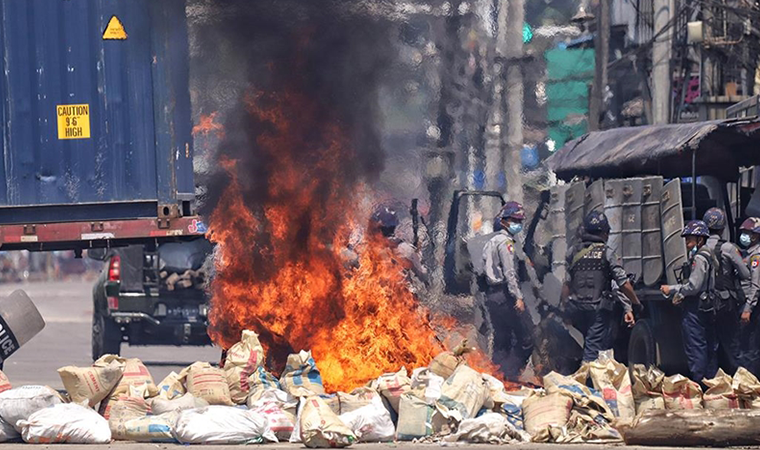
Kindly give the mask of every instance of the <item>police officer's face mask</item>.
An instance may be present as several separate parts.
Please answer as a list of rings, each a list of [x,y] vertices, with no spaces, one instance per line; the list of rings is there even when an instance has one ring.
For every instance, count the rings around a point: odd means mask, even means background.
[[[509,230],[510,234],[515,235],[521,232],[524,226],[520,223],[510,222],[508,228],[508,232]]]
[[[751,244],[752,238],[751,240],[751,235],[747,233],[741,233],[739,237],[739,242],[741,246],[746,248],[750,246]]]

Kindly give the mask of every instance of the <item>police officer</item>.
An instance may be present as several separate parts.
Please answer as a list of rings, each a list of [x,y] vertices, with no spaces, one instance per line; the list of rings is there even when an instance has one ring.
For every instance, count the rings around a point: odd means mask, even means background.
[[[739,308],[744,306],[744,293],[739,282],[749,279],[750,273],[739,249],[734,244],[723,239],[723,235],[726,223],[725,212],[719,208],[711,208],[705,213],[703,220],[707,226],[710,234],[706,244],[720,264],[716,269],[715,278],[715,291],[719,298],[716,307],[716,329],[718,344],[718,357],[719,365],[725,372],[733,374],[738,367],[738,352]]]
[[[370,219],[369,226],[369,231],[374,237],[384,239],[388,246],[394,250],[395,255],[405,262],[408,267],[421,281],[426,282],[428,273],[422,262],[417,248],[413,245],[403,240],[396,236],[396,232],[399,222],[398,216],[395,209],[386,205],[380,205],[374,211]]]
[[[521,373],[533,351],[533,324],[525,305],[519,282],[517,271],[517,258],[515,249],[516,237],[522,230],[525,216],[522,204],[515,202],[507,202],[500,212],[500,229],[486,244],[483,249],[483,267],[485,283],[486,304],[494,330],[493,357],[494,362],[499,364],[505,376],[514,379]],[[513,336],[517,343],[514,354],[516,361],[511,364],[510,357]]]
[[[584,336],[583,361],[591,361],[596,359],[600,351],[610,349],[614,341],[614,333],[619,316],[615,316],[614,309],[617,299],[626,299],[623,304],[625,322],[631,326],[635,323],[631,305],[639,302],[620,260],[611,248],[606,245],[610,230],[608,219],[602,212],[593,211],[585,217],[581,234],[581,244],[568,250],[567,276],[562,293],[562,303],[568,319]],[[617,295],[612,291],[614,282],[622,296]]]
[[[760,334],[758,330],[760,323],[756,306],[760,295],[760,218],[752,217],[745,220],[740,227],[739,243],[745,250],[745,256],[744,260],[750,272],[750,278],[742,282],[745,295],[745,302],[741,309],[739,336],[739,363],[756,375],[760,375]]]
[[[688,222],[681,235],[685,238],[688,252],[690,272],[687,280],[678,285],[663,285],[660,289],[665,296],[673,296],[673,302],[682,306],[682,327],[683,343],[692,380],[700,382],[705,378],[712,378],[717,371],[717,341],[715,325],[715,306],[711,294],[715,281],[714,268],[716,264],[716,259],[709,247],[705,245],[710,235],[707,225],[701,219]]]

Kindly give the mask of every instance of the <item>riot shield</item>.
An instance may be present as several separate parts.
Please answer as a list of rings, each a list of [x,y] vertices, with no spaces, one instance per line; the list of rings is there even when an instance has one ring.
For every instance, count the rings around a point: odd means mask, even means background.
[[[584,182],[571,183],[565,194],[566,233],[567,243],[568,246],[576,245],[579,241],[580,235],[579,230],[582,225],[584,216],[584,206],[586,186]]]
[[[623,188],[626,180],[619,179],[617,180],[605,180],[605,191],[604,212],[608,219],[610,227],[610,233],[607,245],[614,250],[617,255],[622,255],[622,228],[623,206]]]
[[[567,185],[561,185],[551,188],[551,192],[548,218],[551,236],[552,262],[552,273],[560,280],[565,280],[567,246],[566,233],[565,206],[565,193],[569,186]]]
[[[680,188],[680,179],[676,178],[665,185],[662,193],[660,206],[661,212],[661,222],[663,249],[665,264],[665,272],[668,284],[672,285],[677,283],[675,270],[681,268],[683,264],[687,260],[686,253],[687,252],[685,242],[681,235],[684,226],[681,191]]]
[[[591,184],[586,189],[584,207],[584,216],[595,210],[602,212],[604,211],[604,180],[600,179]]]
[[[663,263],[662,254],[663,250],[661,232],[660,204],[663,188],[663,177],[651,177],[643,179],[641,220],[642,224],[642,262],[643,282],[647,287],[655,287],[661,279],[663,272]]]
[[[643,183],[641,178],[630,178],[624,180],[622,191],[623,196],[621,229],[622,243],[621,255],[623,262],[623,266],[627,273],[635,275],[637,279],[641,279],[642,271],[642,190]]]

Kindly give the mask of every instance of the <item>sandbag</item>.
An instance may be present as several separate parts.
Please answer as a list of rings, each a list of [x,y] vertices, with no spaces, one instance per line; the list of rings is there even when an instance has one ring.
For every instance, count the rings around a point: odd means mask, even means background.
[[[663,379],[663,393],[666,409],[671,410],[694,409],[703,409],[702,400],[703,395],[701,386],[697,383],[679,374],[677,374]]]
[[[597,391],[588,387],[584,383],[586,382],[585,377],[577,373],[573,376],[569,377],[564,376],[556,372],[549,372],[543,379],[545,389],[547,394],[559,393],[567,396],[571,398],[575,408],[590,416],[595,420],[598,415],[608,422],[614,421],[614,415],[601,394]],[[586,373],[590,369],[587,363],[585,366]]]
[[[431,362],[428,367],[431,372],[445,380],[449,378],[460,365],[464,364],[465,361],[463,357],[455,355],[454,352],[446,351],[437,355]]]
[[[158,385],[158,396],[168,400],[171,400],[185,395],[186,391],[180,375],[173,371],[163,379]]]
[[[499,404],[500,411],[506,418],[508,422],[518,430],[525,430],[522,406],[525,399],[532,395],[538,394],[535,390],[525,388],[518,391],[507,392],[501,396],[502,403]]]
[[[168,400],[159,396],[150,400],[150,404],[153,414],[158,415],[190,409],[201,408],[209,406],[208,402],[202,399],[195,397],[191,394],[188,393],[172,400]]]
[[[251,409],[255,413],[259,414],[266,418],[269,428],[280,441],[287,441],[291,436],[294,429],[296,417],[293,413],[286,411],[279,402],[273,401],[269,401]]]
[[[0,442],[6,442],[14,440],[20,440],[21,438],[20,432],[13,426],[0,418]]]
[[[530,435],[524,431],[518,430],[511,425],[503,415],[490,412],[476,418],[463,420],[456,433],[444,437],[444,442],[451,442],[464,441],[472,443],[506,444],[515,440],[519,442],[526,442],[530,440]]]
[[[8,440],[20,436],[21,428],[16,425],[20,420],[27,420],[31,415],[39,410],[55,405],[65,403],[59,393],[50,387],[38,385],[28,385],[10,389],[4,392],[0,393],[0,417],[6,423],[15,429],[16,433],[13,433],[9,430],[3,433]]]
[[[317,396],[305,398],[299,420],[299,429],[301,439],[305,446],[312,448],[328,448],[345,447],[350,445],[356,441],[356,437],[353,433],[332,411],[324,401],[324,400]]]
[[[114,439],[121,439],[129,441],[161,443],[171,443],[176,442],[173,432],[173,428],[179,413],[175,412],[172,412],[159,415],[149,415],[129,420],[124,423],[120,437],[113,436]]]
[[[594,388],[601,393],[605,401],[610,408],[615,417],[625,420],[632,420],[636,414],[631,382],[628,370],[626,366],[610,358],[600,358],[590,363],[589,368],[589,373],[593,383]]]
[[[522,406],[524,419],[525,429],[531,436],[535,436],[544,431],[552,427],[562,427],[568,422],[573,404],[573,399],[570,397],[561,393],[553,393],[544,396],[538,395],[532,395],[524,400]]]
[[[123,371],[122,365],[114,360],[105,366],[81,368],[73,366],[67,366],[59,369],[58,372],[65,390],[67,391],[73,403],[80,403],[86,399],[90,407],[93,407],[106,398],[121,379]]]
[[[263,365],[265,356],[263,348],[258,339],[258,335],[254,332],[249,330],[244,330],[242,333],[241,341],[235,344],[228,350],[224,366],[224,369],[229,388],[232,401],[237,404],[244,404],[249,394],[250,390],[249,378],[257,369]]]
[[[402,367],[398,372],[392,373],[388,373],[381,375],[378,379],[371,383],[371,387],[375,388],[383,397],[387,399],[394,411],[398,412],[400,399],[402,395],[411,392],[411,380],[408,376],[406,368]]]
[[[489,388],[480,373],[465,365],[461,365],[455,371],[444,383],[441,390],[441,398],[437,401],[436,406],[443,416],[461,422],[462,420],[475,417],[489,397]]]
[[[385,407],[381,398],[376,397],[371,403],[350,412],[339,415],[340,420],[353,432],[359,442],[386,442],[394,440],[395,432],[395,428],[390,413]]]
[[[374,400],[379,400],[382,404],[382,399],[376,390],[366,387],[362,387],[353,390],[351,393],[339,392],[337,393],[340,409],[340,414],[343,414],[351,412],[373,403]]]
[[[419,368],[414,370],[411,379],[411,390],[410,392],[426,401],[429,404],[433,405],[440,399],[442,392],[442,387],[445,379],[426,368]]]
[[[1,393],[8,390],[12,388],[11,384],[7,376],[1,371],[0,372],[0,393]]]
[[[132,386],[138,387],[145,386],[146,397],[152,397],[158,395],[158,389],[154,382],[153,378],[147,368],[139,358],[130,358],[128,359],[113,355],[104,355],[92,364],[95,367],[106,367],[113,362],[120,364],[123,370],[122,377],[117,385],[110,394],[111,397],[116,397],[123,394],[129,394],[129,387]]]
[[[289,355],[287,361],[285,369],[282,374],[280,380],[280,385],[283,390],[296,397],[309,397],[315,395],[321,395],[325,394],[321,375],[312,356],[310,351],[303,351]]]
[[[633,381],[632,390],[637,414],[649,410],[660,410],[665,409],[665,403],[662,391],[662,383],[665,377],[664,373],[656,367],[652,366],[648,368],[641,364],[634,364],[632,374]]]
[[[111,432],[107,421],[92,409],[75,403],[59,404],[34,412],[27,420],[22,420],[17,424],[21,429],[22,438],[26,443],[45,444],[63,443],[70,444],[108,444],[111,440]]]
[[[187,391],[195,397],[203,399],[211,405],[223,405],[230,406],[234,405],[230,397],[230,393],[226,378],[225,373],[222,369],[214,368],[210,364],[203,362],[197,362],[180,372],[180,378],[185,378],[186,382]]]
[[[102,414],[108,421],[113,440],[125,440],[125,426],[128,421],[147,416],[151,411],[150,407],[146,401],[140,397],[132,397],[121,395],[108,402],[109,406],[107,410],[107,414]]]
[[[399,406],[398,421],[396,433],[396,438],[400,441],[408,441],[432,435],[434,431],[434,416],[440,416],[440,413],[432,406],[413,394],[405,394],[400,397]]]
[[[736,409],[740,408],[739,399],[732,386],[734,381],[731,376],[726,374],[722,369],[719,369],[715,377],[711,379],[706,379],[702,381],[708,388],[703,397],[703,404],[705,409]]]
[[[254,402],[262,397],[267,391],[275,390],[284,392],[278,379],[268,372],[260,365],[248,378],[249,393],[245,403]]]
[[[733,378],[732,387],[733,391],[736,393],[740,400],[741,407],[747,409],[760,409],[760,382],[753,374],[743,367],[739,367]]]
[[[234,407],[214,405],[203,408],[181,411],[178,415],[175,426],[175,436],[180,443],[187,444],[226,444],[230,445],[271,442],[277,442],[277,438],[268,428],[266,418],[252,411]]]
[[[277,404],[287,411],[295,415],[299,404],[299,399],[279,389],[267,389],[260,394],[257,398],[250,396],[246,403],[249,409],[255,409],[268,403],[273,402]]]

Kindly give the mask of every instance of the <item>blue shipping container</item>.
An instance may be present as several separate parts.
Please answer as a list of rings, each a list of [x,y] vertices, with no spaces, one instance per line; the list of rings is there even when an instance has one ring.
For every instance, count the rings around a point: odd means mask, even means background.
[[[189,90],[188,41],[184,0],[0,0],[0,101],[0,131],[2,155],[0,159],[0,224],[103,220],[190,215],[194,198],[192,128]],[[119,36],[123,28],[127,39],[104,39]]]

